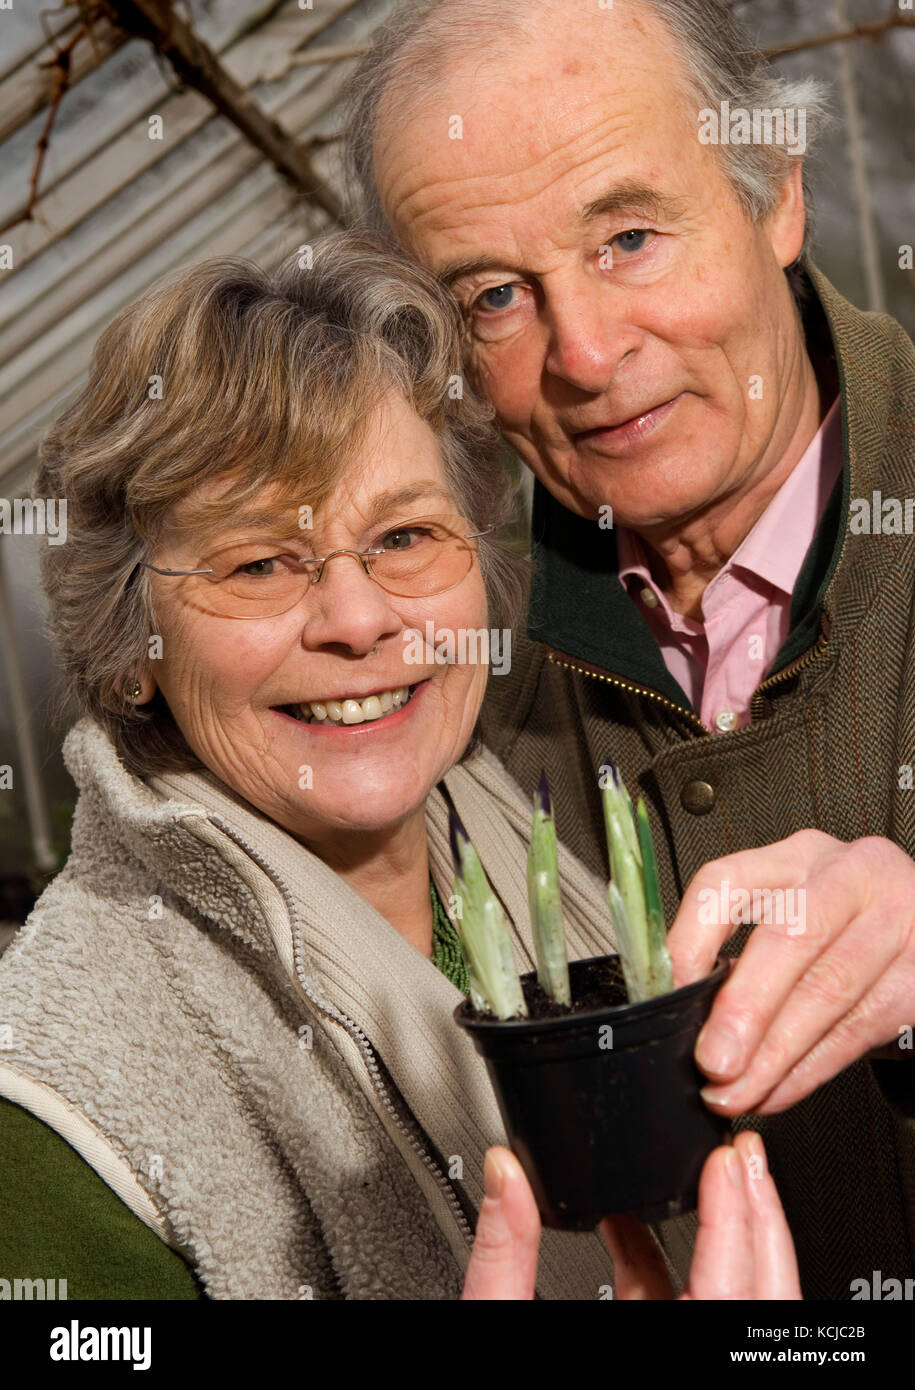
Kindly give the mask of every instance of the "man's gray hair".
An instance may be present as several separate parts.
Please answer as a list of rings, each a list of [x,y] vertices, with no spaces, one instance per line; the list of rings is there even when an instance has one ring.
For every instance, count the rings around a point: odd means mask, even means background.
[[[467,52],[519,34],[532,35],[535,16],[543,6],[530,0],[466,0],[456,7],[451,0],[407,0],[392,13],[347,83],[345,94],[348,110],[345,164],[352,216],[368,222],[388,239],[397,240],[384,211],[374,175],[374,144],[379,110],[384,96],[387,117],[396,119],[434,92],[443,68]],[[682,54],[697,112],[707,108],[721,112],[723,102],[750,112],[804,111],[807,151],[827,118],[826,84],[812,78],[793,81],[777,73],[724,0],[632,0],[650,9],[668,26]],[[751,220],[762,221],[775,209],[780,188],[797,159],[783,143],[720,143],[715,147],[733,189]],[[808,225],[796,267],[805,261],[813,244],[812,205],[805,158],[802,173]]]

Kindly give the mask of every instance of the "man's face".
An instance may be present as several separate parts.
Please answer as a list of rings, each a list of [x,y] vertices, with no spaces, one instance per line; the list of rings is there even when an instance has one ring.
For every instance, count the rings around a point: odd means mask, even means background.
[[[497,62],[487,52],[459,58],[407,121],[386,120],[382,103],[376,149],[376,179],[387,214],[406,250],[448,282],[464,311],[468,368],[478,388],[495,406],[501,432],[556,498],[573,511],[595,518],[606,503],[619,523],[646,528],[689,515],[750,485],[775,467],[798,420],[802,350],[784,270],[801,250],[803,215],[798,167],[775,214],[755,226],[739,205],[713,148],[698,141],[698,105],[686,95],[682,61],[661,23],[642,7],[619,3],[606,11],[574,6],[574,24],[550,5],[538,17],[538,37],[501,44]]]

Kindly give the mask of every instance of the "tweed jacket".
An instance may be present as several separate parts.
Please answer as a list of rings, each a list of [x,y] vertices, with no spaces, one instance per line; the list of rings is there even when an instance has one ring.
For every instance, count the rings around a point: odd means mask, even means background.
[[[802,311],[809,352],[835,355],[841,394],[843,468],[804,563],[792,599],[790,632],[769,671],[760,675],[747,726],[724,734],[707,729],[664,663],[659,646],[620,581],[614,533],[566,511],[537,483],[532,517],[537,565],[529,602],[528,637],[516,641],[511,672],[490,682],[482,725],[485,739],[528,793],[545,767],[553,790],[560,836],[597,873],[607,873],[597,769],[613,759],[634,798],[644,797],[657,849],[665,913],[670,924],[686,887],[701,865],[740,850],[777,842],[808,826],[844,840],[883,835],[915,856],[915,635],[915,535],[861,527],[862,498],[873,513],[884,513],[883,500],[911,498],[915,481],[915,349],[901,326],[887,315],[859,312],[811,265]],[[879,1269],[900,1277],[915,1274],[915,1058],[901,1049],[897,1061],[859,1061],[782,1115],[741,1119],[761,1131],[795,1240],[805,1297],[848,1299],[851,1280]],[[741,926],[726,949],[738,956],[752,927]]]

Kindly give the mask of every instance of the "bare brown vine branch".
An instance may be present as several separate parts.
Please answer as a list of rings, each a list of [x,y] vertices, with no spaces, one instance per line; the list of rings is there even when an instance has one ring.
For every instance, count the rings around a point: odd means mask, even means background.
[[[22,222],[33,220],[35,207],[38,200],[38,187],[50,140],[51,132],[61,104],[70,85],[73,53],[78,44],[88,36],[94,47],[94,25],[105,12],[104,0],[89,4],[84,0],[64,0],[61,10],[76,6],[80,14],[80,24],[66,42],[58,49],[54,35],[48,35],[48,40],[55,48],[54,56],[37,64],[38,69],[49,69],[49,86],[48,111],[36,146],[25,207],[0,227],[0,235]],[[44,17],[47,12],[42,12],[42,26],[46,33]]]
[[[862,38],[874,42],[883,38],[886,33],[895,28],[908,28],[915,27],[915,14],[896,11],[883,20],[854,25],[844,30],[796,41],[788,44],[767,48],[762,50],[768,58],[775,58],[840,42]]]

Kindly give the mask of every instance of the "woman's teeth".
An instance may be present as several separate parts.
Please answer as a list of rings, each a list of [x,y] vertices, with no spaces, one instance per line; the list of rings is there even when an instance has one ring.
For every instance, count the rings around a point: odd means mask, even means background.
[[[370,696],[363,700],[345,699],[341,701],[312,702],[286,707],[293,716],[307,723],[323,723],[331,725],[352,725],[377,720],[392,712],[408,702],[411,694],[411,687],[402,687]]]

